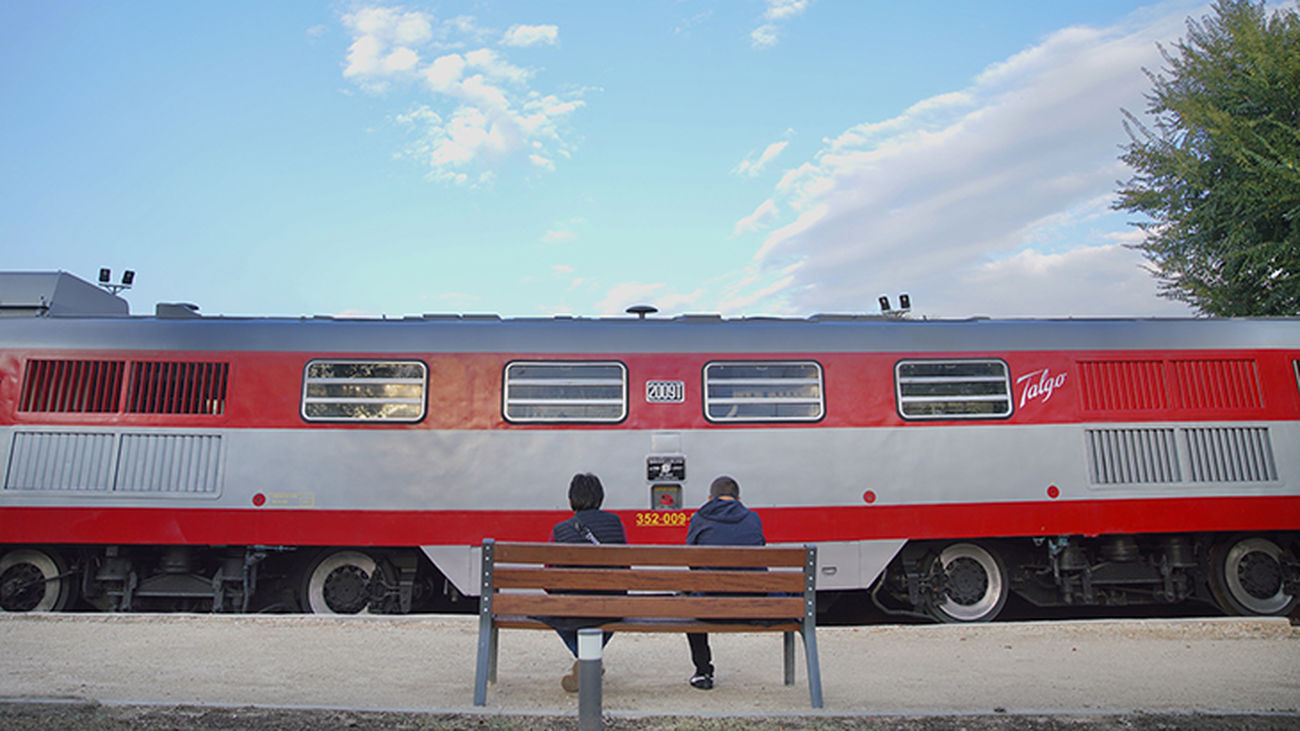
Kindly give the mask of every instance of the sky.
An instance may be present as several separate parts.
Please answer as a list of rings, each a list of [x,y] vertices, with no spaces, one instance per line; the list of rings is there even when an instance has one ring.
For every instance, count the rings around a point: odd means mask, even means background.
[[[135,286],[124,294],[136,314],[151,314],[156,302],[194,302],[204,314],[396,317],[426,313],[496,313],[506,317],[621,316],[629,305],[650,304],[666,316],[692,313],[805,317],[820,313],[877,313],[877,297],[909,293],[916,317],[1187,316],[1187,306],[1157,296],[1156,282],[1131,244],[1141,241],[1134,214],[1111,210],[1117,186],[1132,175],[1119,159],[1126,138],[1121,108],[1142,115],[1160,57],[1208,7],[1191,2],[991,0],[906,3],[865,0],[731,0],[352,2],[0,2],[0,270],[62,270],[93,280],[101,267],[136,271]]]

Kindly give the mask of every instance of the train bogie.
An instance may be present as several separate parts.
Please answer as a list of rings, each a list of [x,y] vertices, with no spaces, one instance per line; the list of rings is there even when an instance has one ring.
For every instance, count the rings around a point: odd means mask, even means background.
[[[1103,607],[1166,606],[1195,601],[1210,604],[1231,615],[1287,615],[1300,603],[1300,535],[1288,532],[1257,534],[1124,534],[1097,536],[1061,536],[949,542],[922,541],[909,543],[890,565],[874,592],[879,606],[887,613],[906,616],[919,610],[941,622],[981,622],[997,618],[1010,594],[1038,607]]]

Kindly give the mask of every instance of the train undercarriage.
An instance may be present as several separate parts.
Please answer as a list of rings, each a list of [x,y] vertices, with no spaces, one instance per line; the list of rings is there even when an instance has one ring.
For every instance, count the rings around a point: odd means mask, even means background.
[[[995,620],[1013,594],[1034,607],[1113,607],[1174,605],[1193,600],[1210,604],[1231,615],[1284,615],[1294,610],[1300,597],[1300,536],[1294,532],[1247,534],[1186,534],[1042,537],[908,543],[869,592],[872,604],[884,614],[948,622],[979,622]],[[11,612],[67,610],[201,612],[306,612],[319,614],[473,612],[478,602],[462,595],[417,548],[321,548],[186,546],[8,546],[0,554],[0,610]]]
[[[397,614],[472,610],[477,604],[464,598],[416,548],[319,548],[188,546],[7,546],[0,558],[0,610],[9,612],[87,610],[118,612],[300,612],[326,614]]]
[[[1112,607],[1173,605],[1193,600],[1215,605],[1227,615],[1285,615],[1295,608],[1300,595],[1300,536],[1294,533],[1259,533],[1255,534],[1185,534],[1085,536],[1064,536],[943,542],[911,542],[898,554],[871,593],[874,604],[887,614],[919,615],[943,622],[983,622],[997,618],[1010,596],[1016,595],[1034,607]]]

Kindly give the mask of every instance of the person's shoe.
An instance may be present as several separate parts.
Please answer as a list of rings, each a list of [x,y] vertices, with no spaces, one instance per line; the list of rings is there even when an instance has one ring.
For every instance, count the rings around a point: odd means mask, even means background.
[[[578,676],[578,661],[575,660],[569,673],[561,678],[561,686],[566,692],[575,693],[579,691]]]
[[[711,674],[696,673],[689,681],[690,685],[694,688],[702,690],[711,690],[714,686],[714,681]]]

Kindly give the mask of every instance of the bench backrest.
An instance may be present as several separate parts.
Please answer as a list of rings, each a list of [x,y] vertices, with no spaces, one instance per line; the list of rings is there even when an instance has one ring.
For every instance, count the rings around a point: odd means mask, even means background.
[[[494,617],[519,616],[765,620],[805,620],[814,609],[815,547],[742,547],[525,543],[496,542],[488,538],[484,541],[482,589],[486,610]]]

